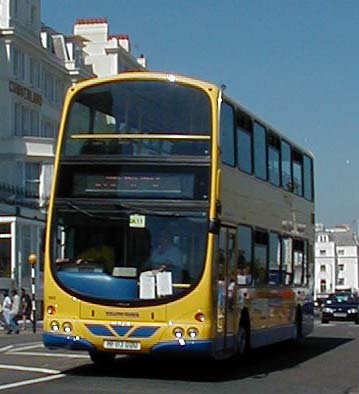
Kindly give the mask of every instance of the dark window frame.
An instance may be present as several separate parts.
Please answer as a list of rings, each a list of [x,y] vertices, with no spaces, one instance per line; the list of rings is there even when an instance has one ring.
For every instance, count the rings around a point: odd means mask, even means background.
[[[261,123],[259,121],[255,120],[253,123],[253,172],[256,178],[264,181],[268,181],[268,157],[267,148],[268,144],[267,137],[267,130],[265,126]],[[264,135],[264,150],[263,148],[264,156],[264,163],[262,163],[263,159],[263,158],[258,157],[256,154],[256,148],[257,146],[256,135],[258,129],[256,129],[256,124],[263,131]],[[260,170],[257,165],[256,167],[256,163],[259,164],[264,164],[264,168],[265,172],[264,177],[260,176],[261,174],[256,172]]]
[[[233,104],[226,100],[223,100],[221,108],[220,121],[220,131],[219,129],[220,137],[220,147],[221,161],[223,164],[228,166],[234,168],[237,166],[237,157],[236,148],[237,144],[236,131],[236,108]],[[232,108],[233,114],[233,131],[232,129],[233,142],[232,147],[233,145],[233,163],[230,163],[226,161],[224,161],[224,158],[222,150],[222,122],[223,106],[226,105]]]
[[[254,174],[254,149],[253,126],[253,121],[251,117],[246,113],[240,109],[237,109],[236,120],[236,149],[236,156],[237,168],[241,171],[248,174]],[[241,133],[245,134],[249,137],[250,145],[250,172],[240,166],[240,161],[241,155],[240,157],[238,146],[239,148],[239,139],[238,134]]]
[[[279,279],[277,284],[271,284],[270,281],[270,276],[268,275],[268,284],[271,286],[280,286],[283,282],[283,256],[282,258],[283,253],[282,246],[283,246],[282,241],[283,237],[281,233],[274,231],[270,230],[268,233],[268,274],[271,274],[270,273],[270,267],[271,247],[271,235],[273,235],[277,237],[279,244],[279,252],[280,256],[279,257],[279,269],[278,271],[279,275]]]
[[[253,275],[254,283],[255,287],[264,287],[268,285],[269,279],[269,234],[267,230],[259,227],[255,227],[252,232],[252,249],[253,247],[252,258],[253,262],[252,263],[253,268],[252,273],[253,271],[252,277]],[[266,245],[266,253],[265,272],[265,276],[264,280],[257,285],[256,282],[257,277],[254,273],[256,253],[255,254],[256,245]],[[265,237],[266,239],[266,243],[264,242],[257,241],[257,236]]]
[[[282,165],[281,144],[281,140],[279,136],[271,130],[268,130],[267,135],[267,165],[268,169],[267,170],[268,182],[273,185],[278,187],[282,187]],[[270,161],[270,147],[273,147],[278,153],[278,183],[272,182],[271,179],[271,172],[269,167]]]

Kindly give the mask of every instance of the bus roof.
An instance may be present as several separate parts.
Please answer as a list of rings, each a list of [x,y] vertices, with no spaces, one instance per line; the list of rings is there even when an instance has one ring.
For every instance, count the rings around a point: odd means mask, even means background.
[[[146,80],[165,80],[174,81],[176,80],[182,83],[195,84],[199,85],[204,89],[208,89],[218,93],[222,89],[215,84],[204,80],[174,73],[163,72],[141,71],[135,70],[133,71],[126,71],[113,76],[102,77],[100,78],[96,77],[81,81],[70,87],[71,92],[74,93],[87,87],[105,83],[117,80],[131,80],[140,78]],[[259,117],[237,101],[226,95],[222,95],[226,100],[247,114],[254,120],[266,127],[266,129],[272,131],[284,140],[291,144],[295,148],[308,155],[309,157],[314,158],[314,154],[310,151],[289,138],[284,134],[279,131],[269,123],[264,121]]]

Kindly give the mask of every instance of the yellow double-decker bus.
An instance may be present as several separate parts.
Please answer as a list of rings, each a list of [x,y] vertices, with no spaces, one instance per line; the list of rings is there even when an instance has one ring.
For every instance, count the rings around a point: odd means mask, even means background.
[[[313,309],[312,288],[314,221],[313,156],[225,95],[223,89],[206,82],[177,75],[147,72],[128,72],[109,78],[84,81],[70,88],[66,96],[59,133],[52,192],[49,206],[45,254],[44,327],[43,339],[45,346],[87,350],[95,364],[113,360],[116,354],[199,354],[221,359],[246,352],[251,348],[290,339],[297,340],[310,333],[313,327]]]

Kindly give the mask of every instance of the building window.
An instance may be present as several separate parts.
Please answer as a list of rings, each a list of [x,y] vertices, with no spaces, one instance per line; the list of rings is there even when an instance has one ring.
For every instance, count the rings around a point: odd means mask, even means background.
[[[325,293],[326,291],[326,280],[324,279],[320,281],[320,291],[321,293]]]
[[[40,174],[41,168],[40,163],[25,163],[25,188],[26,196],[29,197],[33,197],[38,198],[39,196]]]
[[[340,271],[344,271],[344,264],[339,264],[338,267],[339,272]]]
[[[326,255],[326,250],[320,250],[320,255],[322,256]]]
[[[337,285],[341,286],[345,285],[345,279],[343,278],[338,278],[337,283]]]
[[[12,51],[12,59],[13,75],[15,78],[24,80],[25,78],[25,54],[17,48],[13,46]]]
[[[344,249],[338,249],[337,253],[339,253],[337,254],[343,256],[344,254]]]
[[[43,117],[41,124],[41,137],[48,138],[55,138],[56,131],[56,127],[54,123],[50,119],[44,118]]]
[[[322,264],[321,266],[320,264],[320,271],[322,272],[326,272],[326,265]]]

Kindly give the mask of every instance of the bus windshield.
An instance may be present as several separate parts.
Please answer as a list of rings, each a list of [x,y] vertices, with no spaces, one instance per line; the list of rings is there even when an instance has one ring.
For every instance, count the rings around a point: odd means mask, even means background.
[[[141,155],[184,155],[209,156],[209,138],[211,134],[211,112],[209,98],[204,92],[196,88],[166,81],[148,81],[129,81],[113,82],[99,85],[80,91],[70,105],[67,124],[65,129],[66,139],[63,156],[98,154]],[[164,138],[167,135],[174,135],[178,138],[174,140]]]
[[[101,302],[118,303],[125,302],[130,303],[157,303],[169,298],[181,295],[198,282],[204,265],[207,227],[207,216],[205,212],[191,212],[188,216],[185,212],[171,213],[164,213],[130,210],[129,208],[108,210],[91,207],[79,206],[67,202],[57,208],[53,230],[54,244],[53,253],[53,270],[57,279],[66,290],[80,296]]]

